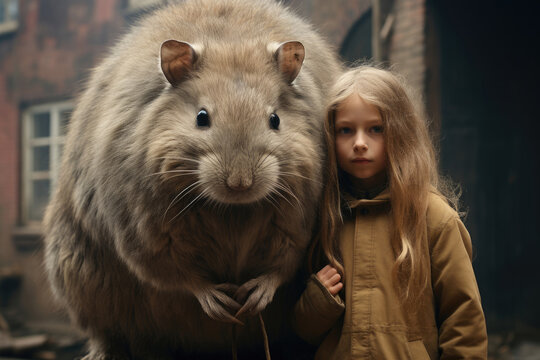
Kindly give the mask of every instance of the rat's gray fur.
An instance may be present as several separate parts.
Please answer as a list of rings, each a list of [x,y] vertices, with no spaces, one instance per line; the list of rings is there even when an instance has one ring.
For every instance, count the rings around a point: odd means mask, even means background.
[[[140,23],[113,48],[111,54],[94,71],[87,89],[79,100],[69,128],[58,185],[45,216],[46,269],[55,293],[67,308],[73,320],[90,334],[91,350],[88,359],[137,358],[165,358],[181,353],[209,353],[229,350],[231,343],[231,324],[213,319],[232,321],[239,301],[246,314],[256,314],[272,301],[276,288],[293,278],[312,234],[322,187],[322,166],[325,154],[322,133],[326,88],[340,69],[331,49],[307,24],[278,4],[268,1],[224,0],[199,0],[163,8]],[[160,45],[170,39],[188,42],[197,52],[197,61],[186,80],[171,87],[159,67]],[[300,41],[306,49],[304,64],[292,85],[283,80],[269,47],[290,40]],[[237,326],[240,346],[260,341],[257,317],[243,317],[244,326]],[[200,108],[205,108],[212,119],[208,129],[197,128],[195,119]],[[245,190],[236,192],[226,185],[248,179],[253,184]],[[270,129],[267,118],[274,112],[282,119],[279,130]],[[263,313],[273,314],[271,305]]]

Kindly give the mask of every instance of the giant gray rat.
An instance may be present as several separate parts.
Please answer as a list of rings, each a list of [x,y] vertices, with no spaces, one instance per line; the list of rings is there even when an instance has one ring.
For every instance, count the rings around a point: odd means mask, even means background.
[[[270,1],[222,0],[192,0],[163,8],[138,23],[112,50],[109,56],[94,70],[86,90],[79,99],[69,127],[58,184],[45,216],[45,264],[55,295],[65,304],[73,320],[90,334],[90,359],[165,358],[191,353],[213,353],[231,348],[231,323],[240,322],[235,333],[240,347],[259,341],[256,315],[271,303],[277,288],[293,278],[313,232],[322,185],[324,154],[322,133],[326,88],[340,69],[332,49],[311,27],[281,5]],[[271,317],[285,323],[278,310]]]

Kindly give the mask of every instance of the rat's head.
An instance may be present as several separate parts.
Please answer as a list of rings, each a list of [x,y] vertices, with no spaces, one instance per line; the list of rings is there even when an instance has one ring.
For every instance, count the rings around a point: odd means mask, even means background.
[[[295,83],[304,61],[304,47],[300,42],[292,41],[279,44],[243,44],[235,48],[221,44],[203,47],[173,40],[163,42],[161,50],[161,70],[170,84],[162,97],[164,104],[159,113],[159,134],[150,151],[154,159],[161,159],[158,169],[168,183],[174,183],[180,198],[187,194],[221,204],[249,204],[264,201],[298,200],[295,194],[303,187],[302,183],[318,176],[320,157],[318,122],[311,118],[309,104],[303,100],[302,90]]]

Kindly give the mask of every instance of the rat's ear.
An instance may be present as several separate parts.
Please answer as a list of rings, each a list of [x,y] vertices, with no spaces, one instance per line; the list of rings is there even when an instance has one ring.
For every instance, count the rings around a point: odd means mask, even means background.
[[[186,42],[182,42],[174,40],[167,40],[161,44],[160,60],[162,72],[170,83],[175,86],[182,82],[193,68],[195,62],[197,61],[198,55],[193,46]]]
[[[279,71],[281,72],[284,78],[289,84],[292,83],[299,73],[305,57],[305,50],[303,44],[298,41],[288,41],[278,45],[274,44],[269,45],[270,49],[274,48],[274,57],[277,62]]]

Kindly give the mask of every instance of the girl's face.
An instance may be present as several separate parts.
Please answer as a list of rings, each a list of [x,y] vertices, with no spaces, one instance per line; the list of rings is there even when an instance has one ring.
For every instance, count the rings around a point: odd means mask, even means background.
[[[368,187],[377,185],[384,181],[387,159],[383,135],[383,122],[379,111],[375,106],[366,102],[358,94],[353,94],[338,106],[335,116],[335,142],[337,159],[339,167],[353,178],[358,180],[361,185]]]

